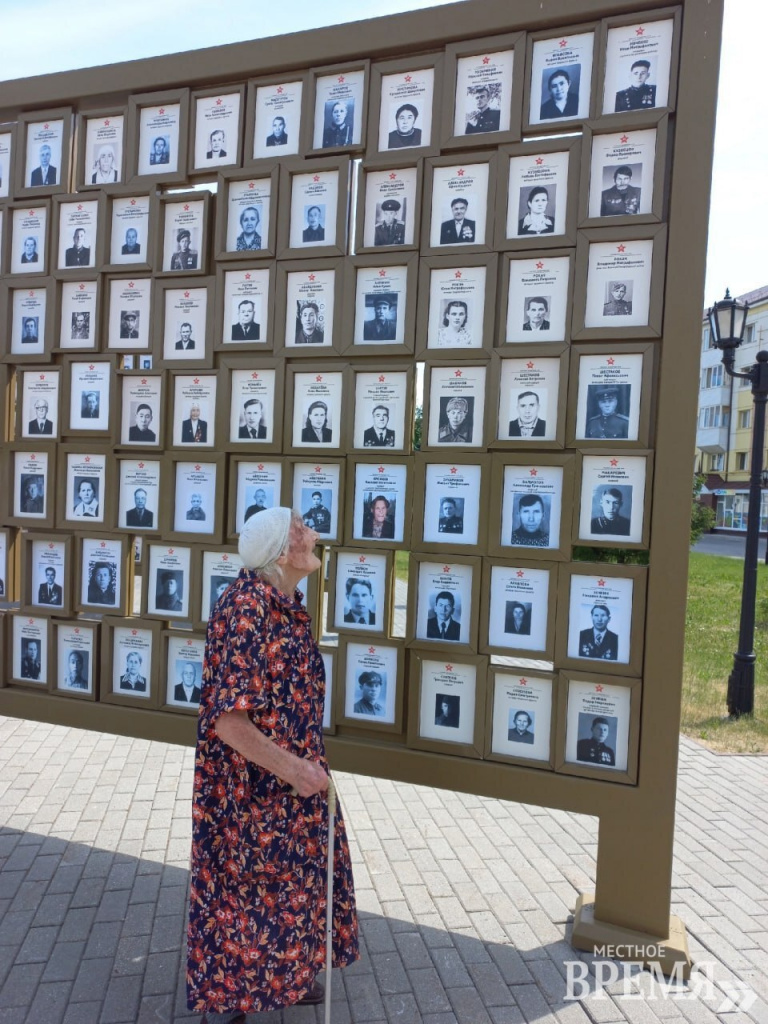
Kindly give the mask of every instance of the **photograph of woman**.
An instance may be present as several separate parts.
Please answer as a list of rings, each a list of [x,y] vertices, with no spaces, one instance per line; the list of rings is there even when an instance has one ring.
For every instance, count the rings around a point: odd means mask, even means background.
[[[468,347],[472,345],[472,338],[468,325],[468,307],[466,302],[462,300],[448,300],[441,322],[441,326],[438,331],[438,347],[452,348],[457,347]]]
[[[104,145],[100,147],[95,165],[94,172],[91,177],[91,184],[106,184],[118,182],[118,171],[114,168],[115,160],[114,148],[110,145]]]
[[[542,186],[535,186],[530,191],[526,201],[528,212],[518,223],[518,235],[537,235],[554,232],[554,218],[546,214],[549,203],[549,191]]]
[[[306,424],[302,430],[301,439],[302,443],[327,444],[332,442],[332,430],[327,426],[328,416],[328,406],[324,401],[316,400],[310,404],[307,414]]]
[[[380,494],[372,500],[364,516],[362,533],[365,538],[376,539],[394,539],[394,522],[390,514],[391,503],[385,496]]]

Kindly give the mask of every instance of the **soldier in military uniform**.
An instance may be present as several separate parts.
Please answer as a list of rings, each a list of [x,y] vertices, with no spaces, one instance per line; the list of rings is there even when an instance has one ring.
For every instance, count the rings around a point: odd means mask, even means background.
[[[189,230],[182,228],[177,233],[177,241],[178,251],[171,256],[170,270],[175,271],[197,270],[198,266],[198,253],[190,248],[191,242],[191,234]]]
[[[306,512],[302,516],[304,523],[312,529],[321,534],[328,534],[330,531],[331,517],[331,513],[322,503],[322,494],[318,491],[312,492],[312,507]]]
[[[401,245],[405,244],[405,228],[403,223],[396,218],[401,208],[400,202],[394,199],[387,199],[381,205],[381,209],[383,218],[382,222],[376,225],[374,235],[374,246]]]
[[[614,386],[598,386],[593,386],[600,413],[587,421],[586,430],[586,439],[628,439],[628,433],[629,421],[627,417],[616,412],[620,390]]]
[[[616,486],[603,490],[600,498],[601,514],[591,519],[590,531],[593,535],[630,536],[630,519],[620,514],[624,498],[622,493]]]
[[[626,290],[626,285],[622,282],[612,282],[610,286],[611,300],[603,305],[603,316],[623,316],[632,314],[632,302],[625,300]]]
[[[630,72],[632,83],[629,88],[616,93],[615,112],[621,112],[652,108],[656,107],[656,86],[646,84],[650,73],[650,62],[645,59],[638,59],[631,66]]]
[[[65,267],[87,267],[90,263],[90,248],[84,245],[86,231],[82,228],[77,228],[74,232],[73,241],[73,245],[65,250]]]
[[[615,751],[604,742],[608,736],[610,728],[608,721],[604,718],[598,717],[593,720],[591,728],[592,738],[577,740],[577,761],[602,765],[615,766]]]
[[[438,531],[442,533],[452,533],[463,534],[463,517],[457,515],[456,504],[454,498],[446,497],[441,500],[440,508],[441,512],[438,525]]]
[[[614,185],[601,193],[601,203],[600,216],[610,216],[630,214],[637,214],[639,210],[641,189],[630,184],[632,176],[632,169],[628,166],[624,165],[617,168],[614,173]]]
[[[499,131],[500,127],[500,111],[489,107],[490,91],[486,85],[480,85],[475,92],[475,98],[477,106],[468,116],[465,130],[465,134],[483,133]]]

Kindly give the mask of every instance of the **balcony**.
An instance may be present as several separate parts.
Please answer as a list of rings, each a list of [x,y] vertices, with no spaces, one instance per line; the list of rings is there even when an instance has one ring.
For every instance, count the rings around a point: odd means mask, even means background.
[[[728,445],[729,427],[722,427],[698,428],[696,436],[696,447],[704,452],[712,454],[722,453],[726,452]]]

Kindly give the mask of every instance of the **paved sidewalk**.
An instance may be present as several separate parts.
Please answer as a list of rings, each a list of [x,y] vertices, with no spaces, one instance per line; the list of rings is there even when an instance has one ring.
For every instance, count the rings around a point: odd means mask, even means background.
[[[673,909],[686,921],[694,957],[713,972],[715,984],[695,995],[663,999],[645,973],[640,982],[649,998],[624,998],[620,985],[574,1002],[565,1000],[565,962],[581,960],[599,973],[605,966],[568,946],[570,914],[578,891],[588,889],[595,873],[595,819],[533,807],[344,774],[337,779],[350,830],[363,937],[363,960],[334,976],[333,1024],[388,1022],[392,1024],[548,1024],[654,1024],[768,1024],[768,757],[720,757],[682,740]],[[0,1024],[194,1024],[185,1007],[180,958],[186,910],[192,753],[188,748],[0,718]],[[323,1021],[322,1006],[249,1017],[278,1024],[312,1024]]]

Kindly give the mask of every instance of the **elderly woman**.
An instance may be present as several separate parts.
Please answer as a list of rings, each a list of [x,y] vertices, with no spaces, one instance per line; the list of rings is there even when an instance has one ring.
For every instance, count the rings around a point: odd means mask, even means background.
[[[91,177],[91,184],[104,184],[117,182],[118,178],[118,173],[114,166],[115,162],[115,156],[114,149],[109,145],[104,145],[100,147],[95,165],[94,172]]]
[[[319,536],[286,507],[264,509],[244,524],[238,546],[245,567],[214,606],[207,633],[195,763],[187,981],[188,1009],[204,1015],[202,1024],[244,1024],[246,1013],[323,1000],[323,989],[314,979],[325,963],[327,815],[328,774],[321,729],[325,684],[323,663],[296,583],[322,565],[313,551]],[[344,967],[358,959],[358,932],[349,852],[341,812],[337,813],[335,833],[333,931],[333,966]]]
[[[236,240],[236,251],[261,250],[261,237],[257,231],[260,221],[260,213],[256,206],[248,206],[241,212],[239,220],[242,230]]]
[[[546,188],[538,186],[531,189],[527,199],[528,213],[518,222],[518,235],[536,235],[554,232],[554,222],[552,218],[547,216],[546,212],[549,202],[549,194]]]
[[[471,333],[467,328],[468,310],[467,303],[462,300],[451,300],[446,307],[441,326],[438,331],[438,347],[469,347],[472,343]]]

